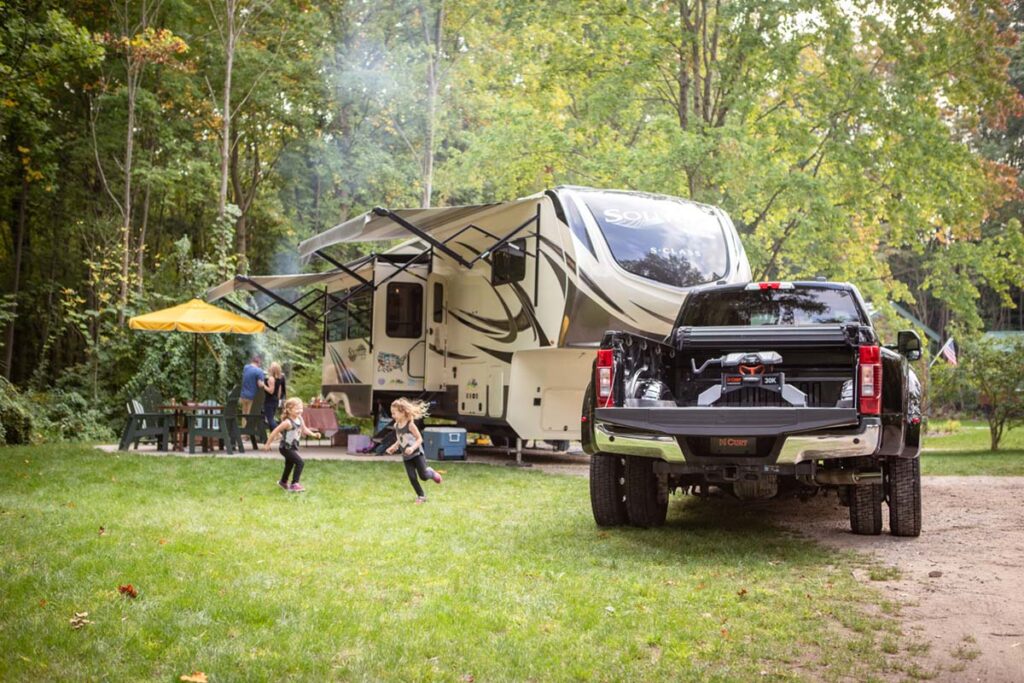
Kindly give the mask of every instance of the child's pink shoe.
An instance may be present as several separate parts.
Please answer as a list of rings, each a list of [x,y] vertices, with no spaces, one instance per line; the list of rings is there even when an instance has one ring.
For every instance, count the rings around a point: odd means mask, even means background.
[[[291,489],[286,481],[278,481],[278,486],[283,489],[287,491]]]
[[[300,483],[294,483],[289,487],[289,491],[297,493],[303,492],[306,490]]]
[[[443,480],[441,476],[438,472],[434,471],[433,478],[434,482],[437,484],[441,484]]]
[[[426,498],[422,496],[418,496],[413,503],[418,504],[422,504],[426,502]]]

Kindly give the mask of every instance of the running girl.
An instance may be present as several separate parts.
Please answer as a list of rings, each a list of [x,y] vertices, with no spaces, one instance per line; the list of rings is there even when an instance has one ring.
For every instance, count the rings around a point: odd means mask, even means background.
[[[417,497],[415,501],[417,504],[425,502],[426,498],[417,477],[425,481],[431,479],[438,484],[442,483],[442,476],[427,465],[424,452],[422,448],[422,436],[414,421],[427,416],[427,403],[400,398],[391,403],[391,413],[396,434],[396,443],[387,449],[388,454],[394,453],[401,449],[406,472]]]

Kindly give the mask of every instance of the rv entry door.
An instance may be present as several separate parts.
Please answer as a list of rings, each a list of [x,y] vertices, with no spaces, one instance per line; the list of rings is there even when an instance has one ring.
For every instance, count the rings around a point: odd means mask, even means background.
[[[377,289],[375,305],[375,372],[374,391],[422,392],[425,373],[425,309],[427,270],[425,265],[415,264],[395,274],[401,264],[378,263],[375,275],[378,282],[392,276]]]
[[[427,391],[444,391],[449,382],[450,372],[448,365],[447,304],[447,295],[448,283],[446,278],[433,273],[428,277],[427,288],[428,298],[426,332],[426,369],[424,385]]]

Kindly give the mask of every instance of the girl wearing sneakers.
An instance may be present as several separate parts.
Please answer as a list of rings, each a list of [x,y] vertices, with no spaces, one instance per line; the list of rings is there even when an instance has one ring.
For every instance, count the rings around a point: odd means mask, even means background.
[[[311,436],[320,439],[319,433],[309,429],[302,420],[303,404],[301,399],[294,397],[286,400],[282,412],[282,421],[273,429],[262,449],[269,452],[271,443],[281,432],[285,432],[278,450],[285,459],[285,467],[281,478],[278,483],[281,488],[293,492],[301,492],[305,490],[299,481],[304,466],[304,462],[298,453],[298,444],[301,436]],[[292,483],[288,484],[288,475],[292,473]]]
[[[412,486],[417,495],[415,502],[418,504],[427,501],[417,476],[424,481],[431,479],[439,485],[442,481],[442,476],[426,465],[425,455],[422,446],[423,440],[415,421],[427,415],[427,403],[400,398],[391,403],[391,413],[396,434],[396,442],[386,450],[390,455],[401,449],[406,472]]]

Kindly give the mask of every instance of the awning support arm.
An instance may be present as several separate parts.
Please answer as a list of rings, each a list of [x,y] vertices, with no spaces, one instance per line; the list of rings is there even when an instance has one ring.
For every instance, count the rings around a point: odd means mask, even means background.
[[[313,290],[308,292],[294,302],[296,304],[311,294],[317,294],[314,298],[301,307],[303,317],[315,323],[319,323],[319,318],[311,318],[308,314],[308,309],[317,304],[323,300],[324,292],[320,290]],[[289,322],[301,313],[293,313],[279,323],[279,327]]]
[[[372,210],[375,215],[389,218],[393,221],[401,226],[411,233],[430,244],[443,253],[465,267],[472,268],[473,262],[468,261],[449,247],[398,214],[388,209],[381,207],[376,207]]]
[[[275,326],[268,321],[259,316],[259,315],[248,310],[225,297],[223,301],[233,308],[240,312],[242,314],[250,318],[262,323],[267,327],[275,332],[278,331],[279,326]]]
[[[256,311],[257,314],[262,314],[274,306],[279,305],[278,302],[272,300],[268,303]],[[301,301],[310,295],[319,292],[319,290],[312,290],[307,292],[292,302],[294,305],[298,305]],[[294,317],[294,314],[288,318],[289,320]],[[304,309],[309,307],[307,306],[303,306]]]
[[[469,262],[468,267],[472,267],[472,265],[490,255],[491,253],[505,245],[519,233],[528,227],[534,222],[538,222],[538,233],[539,231],[539,212],[521,224],[510,233],[487,249],[479,254]]]
[[[314,254],[354,278],[362,284],[367,284],[369,281],[357,273],[355,270],[331,257],[321,250],[316,250]],[[369,256],[356,260],[353,264],[357,267],[376,255],[371,253]]]
[[[302,316],[312,323],[316,323],[318,321],[309,315],[306,311],[296,306],[291,302],[265,287],[246,277],[246,282],[251,286],[275,300],[281,305],[293,311],[297,314]]]

